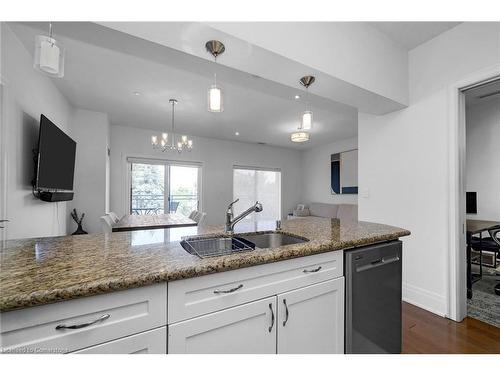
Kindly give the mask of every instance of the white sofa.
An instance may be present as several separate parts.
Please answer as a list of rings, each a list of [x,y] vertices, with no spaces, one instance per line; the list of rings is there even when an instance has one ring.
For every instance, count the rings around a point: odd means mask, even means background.
[[[293,218],[296,218],[312,216],[330,218],[335,218],[346,221],[358,221],[358,206],[353,204],[337,204],[315,203],[311,203],[310,205],[302,210],[294,210],[293,214]]]

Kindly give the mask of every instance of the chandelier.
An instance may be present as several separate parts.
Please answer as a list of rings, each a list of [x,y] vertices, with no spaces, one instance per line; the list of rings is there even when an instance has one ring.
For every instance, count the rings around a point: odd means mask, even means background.
[[[170,99],[169,102],[172,106],[172,115],[171,130],[170,134],[166,132],[162,133],[160,137],[154,134],[151,138],[151,142],[153,149],[159,149],[163,152],[170,151],[176,151],[180,153],[185,150],[190,151],[193,149],[193,139],[188,139],[188,135],[179,135],[174,132],[174,119],[175,105],[179,102],[175,99]]]

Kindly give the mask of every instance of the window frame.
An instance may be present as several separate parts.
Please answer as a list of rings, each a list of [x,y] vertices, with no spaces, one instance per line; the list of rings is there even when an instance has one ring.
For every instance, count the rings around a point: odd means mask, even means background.
[[[144,164],[163,165],[165,169],[164,176],[164,183],[166,187],[164,197],[164,207],[169,207],[170,189],[170,167],[173,166],[192,167],[196,167],[198,172],[198,187],[197,191],[198,199],[198,211],[203,211],[203,205],[202,192],[203,194],[202,179],[203,163],[199,162],[172,160],[168,159],[127,156],[125,157],[126,173],[126,181],[125,188],[126,190],[124,206],[124,211],[131,215],[132,193],[132,164]]]

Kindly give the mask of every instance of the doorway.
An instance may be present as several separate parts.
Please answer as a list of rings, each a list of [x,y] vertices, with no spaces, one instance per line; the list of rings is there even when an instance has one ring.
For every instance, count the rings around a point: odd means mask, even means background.
[[[464,181],[466,216],[466,253],[467,293],[467,316],[474,318],[495,326],[500,327],[500,80],[494,80],[462,90],[465,101],[465,154]]]
[[[474,88],[500,79],[500,63],[493,66],[474,73],[464,79],[453,84],[448,87],[448,133],[449,137],[448,148],[449,161],[448,176],[449,181],[448,210],[448,257],[447,278],[448,282],[447,295],[448,300],[446,317],[459,322],[467,317],[467,265],[466,256],[467,252],[466,239],[467,235],[466,206],[466,92]]]
[[[141,160],[136,160],[129,162],[130,172],[130,181],[129,210],[130,214],[156,215],[170,213],[177,213],[187,216],[194,210],[200,210],[200,201],[201,191],[200,186],[201,166],[180,164],[163,161]]]

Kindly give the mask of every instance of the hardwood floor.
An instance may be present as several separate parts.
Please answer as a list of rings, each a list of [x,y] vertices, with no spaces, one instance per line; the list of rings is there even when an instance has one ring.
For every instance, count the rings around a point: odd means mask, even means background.
[[[472,318],[467,318],[463,321],[458,323],[431,313],[407,303],[403,303],[403,353],[408,354],[421,353],[434,354],[487,353],[500,353],[500,328],[495,327]]]

